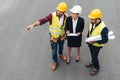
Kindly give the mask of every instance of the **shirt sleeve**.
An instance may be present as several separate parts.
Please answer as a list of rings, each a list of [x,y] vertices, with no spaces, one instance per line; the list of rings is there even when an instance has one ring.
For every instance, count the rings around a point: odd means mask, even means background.
[[[82,17],[80,22],[81,26],[80,32],[82,33],[84,29],[84,19]]]
[[[89,36],[89,30],[87,33],[87,39]]]
[[[69,26],[68,28],[69,24],[69,16],[66,20],[65,29],[65,31],[69,30]]]
[[[107,27],[106,27],[102,30],[101,34],[102,40],[98,41],[96,41],[100,44],[107,43],[108,41],[108,31],[109,31]]]
[[[40,25],[47,23],[45,22],[50,22],[51,25],[52,19],[52,14],[49,14],[49,15],[41,19],[39,19]]]

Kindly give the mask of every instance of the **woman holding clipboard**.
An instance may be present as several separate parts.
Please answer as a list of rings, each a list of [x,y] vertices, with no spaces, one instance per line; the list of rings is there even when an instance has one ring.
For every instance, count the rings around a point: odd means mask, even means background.
[[[66,63],[69,64],[70,62],[71,48],[75,47],[77,51],[75,61],[78,62],[80,58],[80,49],[82,38],[82,34],[84,27],[84,19],[81,17],[80,16],[81,12],[82,14],[82,9],[79,5],[75,5],[74,7],[70,9],[71,14],[72,15],[68,17],[66,21],[66,25],[65,29],[67,36],[67,47],[68,45],[67,49],[68,55],[67,54],[67,59]]]

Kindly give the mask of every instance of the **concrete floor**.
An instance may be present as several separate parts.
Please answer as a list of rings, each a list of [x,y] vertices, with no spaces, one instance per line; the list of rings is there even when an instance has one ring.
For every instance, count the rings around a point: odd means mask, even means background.
[[[72,59],[70,64],[68,65],[64,62],[60,60],[59,61],[59,65],[57,70],[52,72],[51,67],[52,61],[51,54],[51,50],[49,40],[48,24],[45,24],[39,27],[39,26],[35,28],[31,31],[26,31],[25,28],[32,23],[40,18],[41,18],[56,10],[56,8],[57,4],[62,1],[60,0],[54,0],[56,1],[48,0],[0,0],[0,80],[120,80],[120,75],[119,77],[120,72],[119,67],[120,69],[120,53],[119,55],[120,49],[119,45],[120,41],[120,32],[119,34],[120,28],[119,29],[120,24],[120,20],[119,16],[120,12],[120,0],[69,0],[65,0],[68,4],[70,10],[70,8],[76,4],[81,5],[83,9],[83,13],[81,15],[85,20],[85,28],[83,34],[83,40],[80,54],[81,58],[79,63],[74,62],[76,50],[72,48],[72,56],[71,54]],[[110,40],[101,51],[99,56],[101,68],[100,72],[96,75],[94,76],[90,76],[89,73],[90,69],[88,69],[84,66],[90,59],[89,49],[84,41],[86,37],[88,28],[88,22],[89,20],[87,16],[92,9],[94,9],[95,8],[100,8],[103,12],[103,19],[109,29],[109,30],[113,30],[116,37],[116,39],[114,40]],[[66,47],[66,41],[65,43],[64,50],[64,54],[67,55]],[[69,16],[70,14],[69,10],[67,12]]]

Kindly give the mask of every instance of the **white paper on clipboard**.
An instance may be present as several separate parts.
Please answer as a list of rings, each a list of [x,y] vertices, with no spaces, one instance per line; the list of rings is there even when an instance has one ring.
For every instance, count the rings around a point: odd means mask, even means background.
[[[77,34],[73,33],[71,33],[66,36],[77,36]]]

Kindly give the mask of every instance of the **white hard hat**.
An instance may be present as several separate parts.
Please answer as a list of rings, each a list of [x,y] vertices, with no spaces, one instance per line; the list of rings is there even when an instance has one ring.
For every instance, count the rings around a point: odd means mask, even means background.
[[[72,6],[74,7],[69,10],[73,13],[77,13],[81,14],[82,13],[82,9],[81,6],[77,5],[74,5],[76,6]]]

